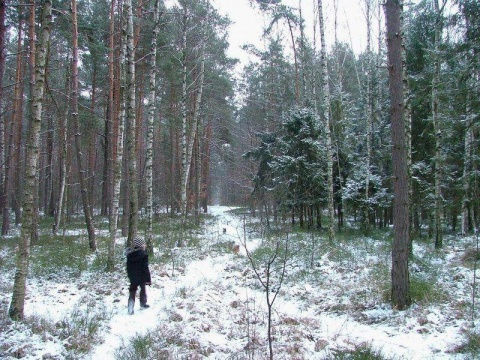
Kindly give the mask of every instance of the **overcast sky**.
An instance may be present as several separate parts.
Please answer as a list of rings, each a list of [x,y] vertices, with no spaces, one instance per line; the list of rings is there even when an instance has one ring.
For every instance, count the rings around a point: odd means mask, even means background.
[[[248,60],[248,56],[240,47],[245,44],[253,44],[261,48],[263,44],[261,37],[263,29],[268,23],[268,18],[260,13],[257,6],[253,9],[249,0],[211,0],[211,4],[222,14],[228,16],[233,22],[229,30],[230,55],[239,59],[244,63]],[[337,0],[338,6],[337,16],[338,20],[338,34],[339,40],[350,44],[357,54],[366,48],[366,22],[364,12],[364,0]],[[313,36],[314,20],[319,18],[314,12],[314,4],[318,0],[301,0],[302,15],[305,20],[305,32],[311,40]],[[326,38],[327,44],[332,44],[334,40],[334,0],[323,0],[323,10],[326,21]],[[300,0],[282,0],[282,4],[298,9]],[[317,49],[320,46],[317,25]],[[290,41],[290,35],[285,31],[285,39]],[[377,28],[376,12],[373,26]],[[287,42],[286,46],[291,47],[291,42]]]

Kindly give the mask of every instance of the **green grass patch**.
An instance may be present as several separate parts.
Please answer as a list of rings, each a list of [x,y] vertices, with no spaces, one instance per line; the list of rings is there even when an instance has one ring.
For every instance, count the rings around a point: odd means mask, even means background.
[[[227,211],[226,213],[229,213],[233,215],[241,216],[246,215],[247,217],[251,217],[251,214],[249,209],[245,207],[236,207]]]
[[[211,245],[209,249],[211,253],[223,254],[228,253],[232,253],[235,242],[233,241],[226,241],[222,242],[217,242]]]
[[[276,262],[282,262],[286,258],[288,259],[289,255],[288,251],[290,250],[286,246],[284,240],[280,239],[270,238],[269,240],[262,242],[264,243],[252,252],[250,254],[254,262],[261,264],[267,264],[275,258]]]
[[[477,268],[480,267],[478,263],[478,260],[480,260],[480,252],[479,250],[478,252],[476,248],[468,248],[470,249],[466,249],[461,259],[462,263],[465,267],[472,267],[472,269],[477,261]]]
[[[149,332],[144,335],[136,334],[131,338],[128,344],[124,344],[119,348],[115,352],[115,359],[122,360],[152,359],[153,359],[153,348],[155,344],[154,336]]]
[[[197,339],[187,336],[182,330],[182,324],[173,323],[161,325],[154,330],[145,334],[135,334],[128,343],[122,344],[115,352],[115,359],[120,360],[155,359],[169,360],[170,359],[202,359],[206,358],[214,352],[209,346],[201,345]]]
[[[52,334],[56,334],[58,330],[54,322],[50,320],[36,315],[32,316],[25,319],[25,324],[31,329],[34,334],[40,335],[44,339],[48,338],[48,335]]]
[[[413,274],[410,278],[410,295],[413,302],[425,304],[439,303],[443,302],[447,300],[447,295],[438,282],[435,277],[431,276],[425,277],[421,277],[417,275]]]
[[[80,276],[82,272],[88,269],[88,257],[91,253],[89,248],[87,239],[79,236],[63,236],[41,235],[37,243],[32,246],[30,260],[30,268],[31,274],[35,277],[40,277],[51,276],[55,274],[60,275],[67,275],[75,277]]]
[[[15,247],[17,243],[17,239],[10,239],[8,240],[12,243],[4,246],[0,246],[0,268],[2,272],[4,274],[15,269]]]
[[[95,344],[98,344],[100,340],[98,335],[106,322],[111,318],[111,314],[108,314],[103,304],[99,304],[93,297],[80,300],[78,304],[71,313],[64,318],[59,324],[60,338],[64,340],[66,349],[70,352],[76,354],[81,354],[89,352]]]
[[[478,329],[470,329],[465,332],[465,341],[456,348],[454,352],[471,355],[469,358],[474,359],[480,358],[480,334]]]
[[[388,358],[384,356],[380,350],[375,348],[370,344],[364,343],[365,344],[356,345],[354,349],[348,350],[336,350],[329,356],[325,359],[332,360],[387,360]]]

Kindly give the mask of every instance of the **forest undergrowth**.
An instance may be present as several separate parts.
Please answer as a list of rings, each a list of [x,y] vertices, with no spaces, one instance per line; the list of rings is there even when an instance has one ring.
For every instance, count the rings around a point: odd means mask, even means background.
[[[180,218],[160,214],[155,221],[155,254],[149,258],[154,285],[147,290],[154,301],[155,322],[143,331],[126,334],[114,328],[145,315],[127,316],[124,307],[127,283],[124,264],[124,238],[120,238],[116,248],[116,264],[114,273],[106,273],[108,231],[106,222],[99,218],[98,249],[93,255],[89,250],[86,235],[82,235],[81,225],[72,223],[60,236],[50,236],[48,223],[43,224],[38,242],[32,245],[26,312],[27,316],[23,322],[13,322],[7,317],[15,269],[16,236],[0,238],[0,268],[3,275],[0,279],[0,357],[10,359],[93,359],[109,344],[108,337],[114,331],[121,333],[121,341],[114,346],[112,359],[268,359],[268,326],[274,359],[407,359],[409,351],[422,351],[432,358],[473,358],[480,355],[480,338],[477,328],[478,318],[476,266],[477,261],[476,238],[448,236],[443,249],[435,250],[432,242],[425,239],[415,240],[410,265],[410,288],[413,304],[407,311],[397,311],[389,305],[390,287],[391,231],[375,229],[367,236],[352,228],[338,234],[334,243],[329,242],[323,230],[308,231],[283,225],[266,227],[259,221],[239,209],[228,213],[228,217],[203,215],[199,225],[190,224],[182,229]],[[425,342],[420,350],[408,344],[410,337]],[[269,304],[265,299],[266,292],[276,299]],[[63,312],[51,315],[54,308],[62,308]],[[178,248],[179,239],[183,239],[186,247]],[[272,311],[269,325],[268,304]],[[191,277],[193,267],[197,273]]]

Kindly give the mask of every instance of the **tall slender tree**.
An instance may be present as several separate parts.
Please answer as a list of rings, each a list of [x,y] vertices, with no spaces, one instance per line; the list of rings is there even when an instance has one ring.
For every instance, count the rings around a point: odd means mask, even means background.
[[[187,64],[187,36],[189,19],[186,1],[183,5],[182,28],[182,56],[181,60],[182,72],[182,87],[181,110],[182,125],[181,142],[181,159],[180,182],[181,189],[180,190],[180,204],[181,212],[185,217],[187,214],[187,188],[183,189],[183,184],[187,182],[188,176],[186,172],[187,164],[187,114],[187,103],[188,99],[187,86],[187,77],[188,73]]]
[[[187,204],[186,202],[188,189],[188,185],[190,178],[190,171],[193,158],[195,140],[198,141],[198,134],[200,110],[202,100],[205,72],[205,48],[207,39],[206,32],[206,24],[208,24],[208,3],[207,5],[207,12],[206,19],[203,20],[201,25],[204,33],[202,43],[201,41],[200,60],[200,72],[197,85],[197,89],[196,100],[194,105],[190,135],[186,143],[186,149],[184,168],[182,169],[183,179],[181,191],[182,195],[182,208],[185,215],[187,210]]]
[[[323,13],[323,0],[318,0],[318,11],[320,35],[321,47],[321,69],[322,75],[323,105],[323,114],[326,142],[327,172],[327,195],[328,199],[327,203],[328,213],[328,233],[329,239],[332,243],[335,237],[334,199],[333,176],[333,160],[332,139],[331,128],[330,105],[330,96],[329,81],[328,66],[325,33],[325,23]]]
[[[152,241],[153,235],[153,148],[154,126],[154,122],[156,107],[156,88],[157,66],[156,60],[157,52],[157,35],[159,31],[159,0],[156,0],[154,4],[153,19],[153,25],[152,38],[150,52],[150,65],[149,82],[148,105],[147,140],[146,138],[146,160],[145,164],[146,168],[146,195],[147,229],[147,247],[150,253],[153,251],[153,245]]]
[[[68,140],[68,117],[69,107],[67,102],[64,106],[64,115],[60,117],[59,128],[59,144],[60,148],[59,155],[60,180],[59,187],[59,192],[55,215],[55,218],[52,232],[55,235],[59,229],[62,216],[64,210],[64,206],[67,183],[67,162]],[[70,75],[67,69],[65,85],[65,93],[69,93],[70,85]]]
[[[5,68],[6,59],[5,44],[5,38],[7,33],[6,22],[6,4],[5,0],[0,0],[0,158],[3,161],[0,161],[0,213],[4,208],[3,204],[4,198],[4,170],[5,148],[4,136],[5,130],[5,118],[3,112],[4,99],[3,90],[3,79]]]
[[[405,43],[405,37],[401,37],[403,42],[402,51],[403,77],[405,109],[404,115],[405,119],[406,152],[407,156],[407,179],[408,183],[409,205],[408,203],[409,211],[409,256],[413,255],[413,246],[412,241],[414,226],[413,222],[414,214],[413,195],[412,172],[413,174],[412,163],[412,108],[410,90],[410,86],[407,69],[407,51]],[[380,57],[380,50],[381,46],[379,42],[379,47],[378,56]],[[404,21],[401,26],[405,26]],[[380,12],[380,5],[379,3],[379,14]],[[381,89],[378,94],[381,95]],[[380,67],[378,63],[378,68]]]
[[[371,43],[372,33],[372,19],[373,11],[372,0],[365,0],[365,14],[367,26],[367,37],[366,60],[366,85],[365,108],[366,132],[366,146],[365,169],[365,201],[363,219],[363,226],[365,231],[368,232],[370,225],[370,221],[369,217],[370,215],[369,198],[371,170],[372,162],[372,148],[373,126],[374,103],[373,84],[374,69],[373,67],[374,61]]]
[[[13,195],[17,193],[14,188],[15,169],[16,169],[14,160],[15,154],[19,149],[15,149],[15,134],[19,131],[21,132],[20,126],[22,123],[23,111],[24,64],[24,53],[22,44],[24,35],[24,8],[20,5],[17,10],[18,14],[17,43],[17,54],[15,70],[15,82],[13,94],[13,101],[11,119],[10,123],[6,132],[7,137],[5,160],[5,167],[3,201],[2,199],[3,209],[2,234],[5,235],[9,233],[10,229],[10,212],[13,200]]]
[[[478,174],[479,144],[478,100],[480,92],[479,84],[480,80],[480,27],[480,5],[477,1],[457,0],[456,2],[464,19],[463,30],[464,31],[463,42],[465,51],[462,55],[462,61],[465,61],[469,75],[465,78],[466,97],[465,112],[464,151],[463,161],[464,163],[462,176],[463,180],[462,215],[461,233],[466,236],[476,226],[478,231],[478,221],[480,221],[479,200],[478,192],[479,188],[478,182],[479,178],[476,174]]]
[[[113,133],[115,114],[115,79],[115,53],[116,49],[115,44],[115,11],[116,1],[112,0],[110,5],[109,20],[109,31],[108,42],[109,46],[108,57],[108,93],[107,108],[105,122],[105,137],[104,158],[101,211],[102,215],[111,215],[111,207],[113,187],[113,163],[114,137]]]
[[[138,228],[138,196],[137,181],[136,138],[137,123],[135,110],[136,106],[135,97],[135,61],[134,30],[132,0],[125,0],[124,5],[127,18],[126,45],[126,116],[127,130],[126,139],[127,143],[128,179],[129,212],[128,233],[128,237],[127,241],[129,245],[137,234]]]
[[[410,305],[408,257],[409,235],[409,225],[408,208],[409,199],[407,173],[407,161],[404,111],[403,72],[402,53],[403,37],[402,28],[403,6],[400,0],[387,0],[385,6],[387,37],[390,98],[391,108],[392,157],[394,192],[394,202],[393,206],[394,216],[394,240],[392,250],[392,268],[391,272],[392,288],[391,294],[392,305],[402,311]]]
[[[16,261],[16,269],[11,302],[9,310],[9,315],[12,319],[19,320],[24,319],[24,311],[26,291],[26,282],[28,271],[31,239],[32,235],[35,216],[35,206],[37,171],[37,167],[39,156],[40,133],[42,120],[43,100],[48,45],[49,43],[52,24],[52,4],[50,0],[44,0],[42,6],[41,34],[40,34],[35,65],[35,85],[33,89],[33,110],[28,130],[28,139],[26,153],[25,191],[23,201],[23,219],[18,246]]]
[[[89,246],[92,251],[96,251],[96,241],[94,224],[91,201],[89,197],[87,182],[85,177],[84,164],[83,165],[84,158],[82,149],[80,128],[79,123],[79,107],[78,103],[79,91],[78,68],[78,32],[77,11],[76,0],[71,0],[72,34],[72,52],[73,56],[72,63],[72,119],[75,135],[75,147],[76,151],[78,172],[83,209],[88,236]]]
[[[439,95],[438,95],[440,83],[440,54],[439,52],[441,39],[442,13],[439,5],[438,0],[432,0],[435,18],[434,27],[433,72],[431,102],[433,130],[435,135],[435,161],[434,184],[434,196],[435,200],[434,213],[434,224],[435,248],[441,248],[443,245],[443,214],[442,181],[443,155],[442,157],[442,141],[443,133],[440,125],[439,108]],[[445,6],[446,0],[443,0]]]
[[[114,267],[114,262],[115,246],[118,223],[121,185],[122,179],[122,171],[124,147],[125,118],[126,108],[126,61],[127,45],[126,41],[127,37],[127,16],[125,7],[123,7],[122,31],[119,59],[119,86],[118,103],[116,107],[112,102],[111,106],[119,109],[118,113],[114,112],[117,116],[111,120],[119,124],[116,133],[116,139],[111,138],[115,144],[114,149],[117,151],[112,151],[112,187],[111,208],[109,218],[109,241],[107,267],[108,271],[113,271]],[[113,21],[114,13],[114,6],[112,2],[111,15],[111,21]],[[112,78],[110,82],[112,86],[116,86]],[[118,3],[122,9],[122,1]],[[113,36],[110,41],[113,46]],[[110,58],[113,63],[113,53]],[[112,68],[110,75],[113,76],[113,70]],[[113,68],[113,64],[110,66]]]

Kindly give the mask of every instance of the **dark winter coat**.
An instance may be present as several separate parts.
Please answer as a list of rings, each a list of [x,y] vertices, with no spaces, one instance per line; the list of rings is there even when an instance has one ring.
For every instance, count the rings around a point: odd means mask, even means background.
[[[148,253],[144,250],[140,249],[138,250],[134,250],[127,253],[127,273],[131,284],[136,284],[151,283],[151,277],[148,264]]]

